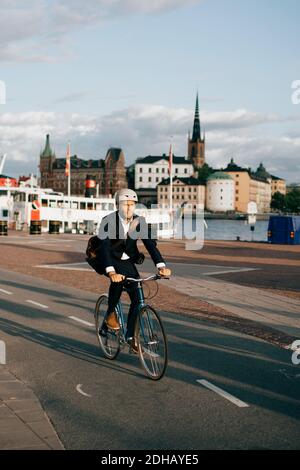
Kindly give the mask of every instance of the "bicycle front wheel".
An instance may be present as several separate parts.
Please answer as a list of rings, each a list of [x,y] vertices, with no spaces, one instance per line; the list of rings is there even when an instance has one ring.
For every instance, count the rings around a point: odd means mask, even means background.
[[[114,360],[118,355],[120,350],[119,333],[118,331],[113,331],[109,329],[102,330],[108,307],[108,295],[102,295],[98,300],[96,304],[95,311],[95,321],[96,333],[99,344],[105,356],[109,359]]]
[[[157,312],[151,306],[146,306],[141,309],[137,318],[135,329],[135,335],[139,349],[139,356],[143,367],[148,377],[154,380],[158,380],[162,378],[165,372],[167,366],[168,356],[167,341],[162,322]]]

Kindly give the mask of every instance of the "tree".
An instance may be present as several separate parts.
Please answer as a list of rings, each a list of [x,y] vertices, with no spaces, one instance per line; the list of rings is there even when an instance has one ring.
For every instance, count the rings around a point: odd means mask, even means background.
[[[300,190],[298,189],[294,189],[287,193],[287,194],[285,198],[286,208],[288,212],[296,213],[300,213]]]
[[[215,170],[206,163],[204,163],[204,165],[200,168],[198,170],[198,179],[202,181],[206,181],[207,179]]]
[[[284,211],[285,207],[285,195],[279,192],[275,192],[273,196],[272,197],[271,204],[271,208],[275,210]]]

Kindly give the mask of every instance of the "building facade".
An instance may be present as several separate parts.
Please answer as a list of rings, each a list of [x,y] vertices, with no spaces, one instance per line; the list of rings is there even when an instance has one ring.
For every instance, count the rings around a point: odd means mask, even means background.
[[[272,197],[276,192],[282,193],[280,194],[286,195],[287,193],[287,189],[286,182],[285,180],[280,178],[273,175],[271,175],[272,179],[271,184],[272,193]]]
[[[205,185],[201,183],[198,179],[191,177],[184,178],[174,177],[173,180],[173,208],[177,209],[183,206],[192,212],[198,208],[204,208],[205,202]],[[159,208],[166,209],[170,207],[170,178],[167,178],[157,185],[157,199]]]
[[[214,212],[220,212],[235,211],[235,181],[229,174],[222,172],[217,171],[208,177],[207,181],[206,190],[206,206],[207,210]]]
[[[243,213],[247,213],[249,202],[256,202],[258,211],[260,213],[270,212],[270,207],[272,194],[271,189],[271,180],[266,179],[263,177],[251,172],[251,170],[240,167],[231,159],[231,161],[223,171],[231,176],[235,182],[235,211]]]
[[[71,157],[71,195],[78,196],[84,196],[86,188],[86,179],[88,175],[95,179],[98,186],[98,195],[112,195],[118,190],[127,187],[126,171],[125,166],[125,157],[122,149],[116,148],[111,148],[108,151],[105,159],[93,160],[87,160],[79,158],[75,155]],[[51,188],[58,192],[67,193],[68,183],[68,179],[65,175],[66,162],[66,158],[57,158],[50,145],[50,136],[47,134],[45,147],[40,156],[40,183],[42,188]]]
[[[169,161],[169,156],[164,154],[161,156],[148,156],[144,158],[137,159],[135,167],[135,190],[146,189],[155,189],[160,182],[168,177]],[[193,166],[185,157],[174,156],[173,157],[173,176],[184,177],[192,176],[194,171]]]

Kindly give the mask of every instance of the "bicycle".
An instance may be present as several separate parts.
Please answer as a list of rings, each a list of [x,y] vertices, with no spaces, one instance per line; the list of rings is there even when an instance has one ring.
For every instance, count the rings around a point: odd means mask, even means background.
[[[134,333],[138,348],[138,354],[143,368],[147,376],[153,380],[158,380],[162,378],[166,370],[168,358],[168,351],[167,340],[163,325],[159,315],[151,306],[146,304],[142,284],[149,281],[163,279],[167,279],[156,274],[144,279],[126,278],[123,282],[123,291],[126,290],[126,283],[131,283],[136,282],[138,285],[138,292],[139,302],[136,307],[137,309]],[[108,306],[108,294],[102,294],[97,300],[95,308],[95,324],[98,341],[105,357],[111,360],[115,360],[121,350],[128,344],[126,340],[126,330],[124,318],[124,313],[121,300],[118,303],[115,310],[117,315],[120,326],[120,330],[114,331],[107,328],[104,333],[102,329],[104,324]]]

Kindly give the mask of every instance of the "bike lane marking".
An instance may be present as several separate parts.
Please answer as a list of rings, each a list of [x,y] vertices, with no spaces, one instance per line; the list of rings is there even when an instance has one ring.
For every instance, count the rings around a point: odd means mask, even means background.
[[[237,406],[241,408],[245,408],[250,406],[249,405],[230,394],[224,390],[205,380],[197,380],[198,383],[211,390],[228,400]]]
[[[2,289],[0,289],[0,292],[8,295],[13,295],[13,293],[9,291]]]
[[[48,309],[49,307],[45,305],[39,303],[32,300],[26,300],[26,302],[32,304],[36,306],[38,306],[45,309]]]
[[[92,396],[86,393],[82,390],[82,384],[78,384],[76,388],[77,392],[86,397],[90,397]]]
[[[74,316],[69,316],[68,318],[72,320],[76,321],[83,324],[87,326],[92,326],[90,327],[94,326],[94,324],[86,321]]]

